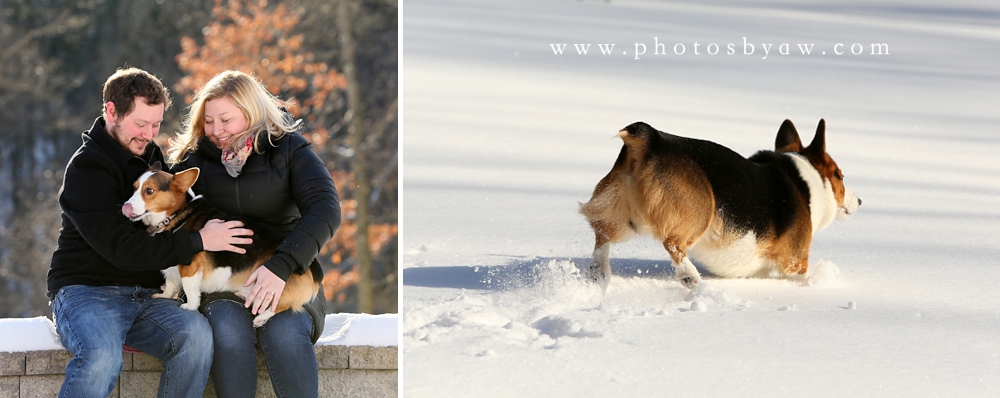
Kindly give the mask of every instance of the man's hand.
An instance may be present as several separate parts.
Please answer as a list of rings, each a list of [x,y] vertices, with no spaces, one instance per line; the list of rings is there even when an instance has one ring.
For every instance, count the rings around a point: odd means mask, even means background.
[[[245,254],[245,249],[234,246],[237,244],[252,244],[252,239],[248,237],[253,235],[253,231],[249,229],[243,228],[243,223],[239,221],[231,221],[225,222],[218,219],[212,219],[206,223],[200,232],[204,250],[209,251],[229,251],[241,254]]]

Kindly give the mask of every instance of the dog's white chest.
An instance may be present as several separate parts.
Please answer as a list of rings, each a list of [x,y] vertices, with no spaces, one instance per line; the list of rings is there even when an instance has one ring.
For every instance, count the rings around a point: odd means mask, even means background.
[[[220,267],[214,269],[210,274],[203,277],[201,288],[202,292],[209,293],[225,290],[227,281],[232,277],[231,267]]]

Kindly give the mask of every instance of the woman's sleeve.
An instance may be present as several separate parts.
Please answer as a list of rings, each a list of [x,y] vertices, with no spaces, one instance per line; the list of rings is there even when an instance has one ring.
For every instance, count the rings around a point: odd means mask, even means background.
[[[263,265],[285,281],[292,272],[305,272],[322,247],[332,238],[340,225],[341,215],[338,195],[329,171],[318,155],[313,151],[310,143],[301,136],[295,134],[287,136],[290,144],[295,146],[292,152],[289,168],[289,178],[288,183],[297,206],[302,216],[294,228],[278,247],[275,255]]]

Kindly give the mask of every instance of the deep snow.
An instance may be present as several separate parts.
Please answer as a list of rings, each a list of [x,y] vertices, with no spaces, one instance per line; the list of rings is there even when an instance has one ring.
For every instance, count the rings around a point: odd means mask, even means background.
[[[993,3],[869,2],[680,2],[456,1],[406,1],[403,11],[404,190],[403,391],[404,396],[995,396],[1000,394],[1000,155],[1000,8]],[[668,257],[658,243],[643,237],[611,249],[613,277],[606,293],[579,278],[579,269],[589,264],[594,237],[577,209],[612,165],[622,143],[613,134],[638,119],[677,135],[714,140],[746,156],[771,147],[779,124],[788,117],[808,142],[820,117],[827,120],[828,149],[846,174],[846,183],[865,203],[849,222],[836,222],[814,236],[809,277],[804,281],[711,278],[692,293],[675,281]],[[870,55],[870,43],[888,43],[889,55]],[[797,44],[814,43],[811,56],[800,55]],[[601,55],[598,44],[616,43],[612,55]],[[574,44],[592,44],[587,55],[577,55]],[[568,44],[563,55],[554,55],[551,44]],[[864,43],[861,56],[849,52],[853,43]],[[744,36],[756,53],[743,56]],[[654,43],[664,43],[664,55],[654,55]],[[636,42],[648,48],[636,61]],[[781,43],[789,43],[790,55],[779,55]],[[675,44],[684,44],[685,55],[673,54]],[[721,48],[716,55],[706,54],[712,42]],[[763,43],[773,44],[765,59]],[[730,42],[736,54],[725,55]]]

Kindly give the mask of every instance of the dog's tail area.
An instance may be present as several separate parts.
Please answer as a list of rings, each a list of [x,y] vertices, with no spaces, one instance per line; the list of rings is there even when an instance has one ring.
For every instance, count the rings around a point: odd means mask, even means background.
[[[606,243],[623,239],[631,232],[630,211],[627,188],[625,179],[629,162],[629,156],[634,150],[627,143],[622,147],[613,167],[609,172],[597,185],[589,201],[585,203],[580,203],[580,212],[589,222],[597,237],[596,245],[601,246]],[[626,130],[622,130],[618,135],[625,134]]]
[[[631,124],[620,130],[617,136],[623,139],[625,145],[640,152],[645,152],[644,148],[648,146],[653,139],[661,133],[651,126],[643,122],[639,121]]]
[[[659,132],[651,126],[641,121],[637,121],[620,130],[616,136],[622,139],[624,144],[611,170],[597,185],[589,202],[580,204],[580,211],[592,222],[599,219],[617,218],[619,217],[608,217],[612,214],[629,213],[624,184],[622,177],[631,174],[647,151],[651,141]]]
[[[301,311],[304,305],[315,298],[318,293],[320,284],[322,283],[322,271],[316,266],[310,266],[310,274],[304,274],[292,273],[287,280],[283,293],[280,299],[277,311],[274,313],[279,313],[285,310]]]
[[[619,187],[611,185],[619,185],[618,181],[620,176],[624,171],[628,156],[628,145],[623,145],[617,158],[610,172],[603,178],[600,181],[595,188],[590,201],[579,203],[581,213],[590,219],[597,209],[594,207],[605,207],[597,204],[602,201],[602,197],[608,191],[618,191]]]

